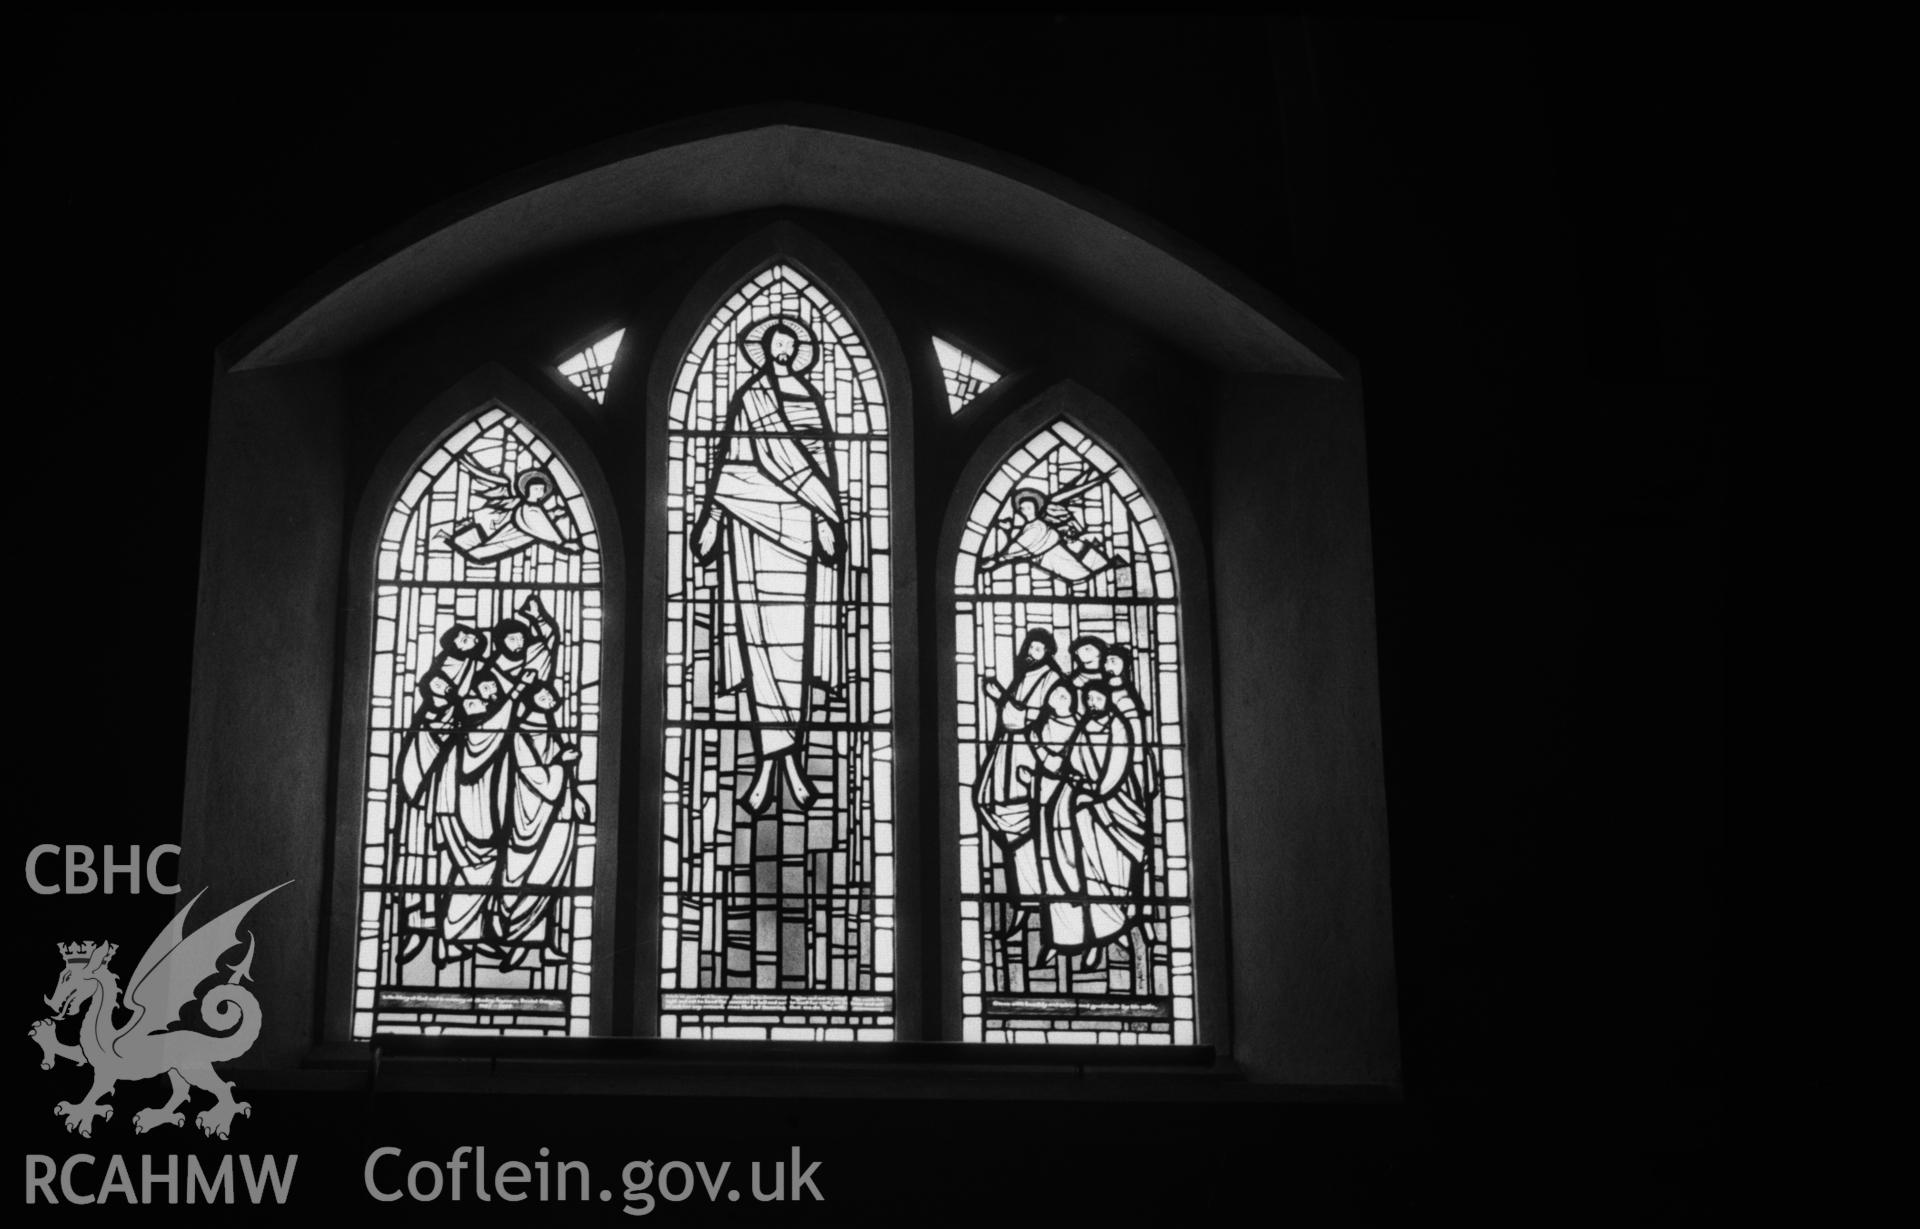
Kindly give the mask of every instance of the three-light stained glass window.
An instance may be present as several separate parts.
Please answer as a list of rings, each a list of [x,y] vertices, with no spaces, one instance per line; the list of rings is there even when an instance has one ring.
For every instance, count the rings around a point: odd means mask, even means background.
[[[957,691],[962,1026],[964,1040],[1013,1043],[1190,1044],[1196,1039],[1188,777],[1175,567],[1163,522],[1128,470],[1106,447],[1064,419],[1027,438],[994,472],[972,504],[954,568]]]
[[[397,1033],[565,1036],[588,1032],[591,982],[603,628],[601,543],[590,508],[566,462],[505,407],[493,404],[465,422],[413,469],[383,523],[375,561],[373,654],[352,1031],[355,1038]]]
[[[891,1040],[895,1024],[893,560],[888,407],[869,348],[841,308],[800,269],[780,263],[749,279],[706,321],[677,370],[670,397],[665,481],[665,685],[659,1033],[667,1037],[851,1040]]]

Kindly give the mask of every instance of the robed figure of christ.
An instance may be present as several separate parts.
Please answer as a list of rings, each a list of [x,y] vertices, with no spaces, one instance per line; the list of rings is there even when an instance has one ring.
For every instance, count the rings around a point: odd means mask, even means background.
[[[804,771],[806,735],[814,704],[824,695],[836,694],[843,682],[836,621],[847,537],[826,401],[806,374],[818,358],[820,342],[802,321],[778,315],[749,326],[738,342],[752,370],[733,394],[694,522],[692,552],[698,563],[719,567],[722,618],[715,690],[740,696],[754,741],[756,768],[742,801],[751,812],[764,814],[777,803],[782,780],[802,809],[817,793]]]

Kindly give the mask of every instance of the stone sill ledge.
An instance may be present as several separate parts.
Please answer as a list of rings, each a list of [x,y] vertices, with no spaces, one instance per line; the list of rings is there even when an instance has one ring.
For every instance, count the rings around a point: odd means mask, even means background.
[[[1209,1046],[1133,1048],[1074,1046],[1036,1048],[928,1042],[822,1044],[613,1039],[398,1038],[368,1043],[325,1045],[310,1051],[302,1068],[230,1072],[247,1087],[293,1091],[768,1098],[773,1099],[950,1099],[1172,1101],[1267,1101],[1312,1104],[1398,1104],[1402,1093],[1392,1085],[1258,1084]]]

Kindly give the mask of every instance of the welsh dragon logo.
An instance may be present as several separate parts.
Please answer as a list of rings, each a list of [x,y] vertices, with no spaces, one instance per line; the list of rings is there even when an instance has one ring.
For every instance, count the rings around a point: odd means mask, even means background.
[[[54,1110],[70,1130],[90,1138],[95,1120],[110,1120],[113,1108],[102,1103],[120,1081],[148,1079],[166,1073],[171,1090],[165,1105],[135,1111],[133,1121],[136,1135],[164,1125],[185,1126],[181,1108],[196,1087],[213,1095],[215,1104],[194,1118],[206,1135],[227,1139],[235,1115],[250,1115],[250,1104],[232,1098],[232,1084],[215,1073],[214,1065],[242,1056],[256,1040],[261,1026],[261,1007],[254,994],[239,983],[249,977],[255,948],[249,932],[245,955],[225,969],[220,959],[240,944],[239,927],[252,908],[284,883],[239,904],[188,934],[187,915],[204,891],[188,902],[147,948],[129,979],[123,1003],[119,978],[110,968],[118,946],[88,942],[57,945],[65,967],[51,995],[44,1000],[55,1014],[32,1025],[28,1036],[41,1047],[43,1071],[62,1058],[93,1070],[93,1084],[84,1101],[58,1103]],[[60,1042],[56,1032],[60,1022],[83,1011],[77,1046]],[[182,1010],[195,1001],[204,1031],[183,1025]],[[200,985],[224,975],[224,979],[198,994]],[[131,1012],[122,1024],[114,1020]]]

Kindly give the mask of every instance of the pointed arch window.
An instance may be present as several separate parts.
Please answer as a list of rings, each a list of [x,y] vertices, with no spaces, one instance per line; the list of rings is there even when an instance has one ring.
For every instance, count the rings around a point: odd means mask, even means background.
[[[543,439],[504,406],[494,403],[466,420],[414,467],[381,525],[373,576],[373,646],[351,1034],[584,1035],[590,1016],[602,710],[603,577],[601,535],[574,473]]]
[[[883,1040],[895,1034],[895,544],[890,411],[870,348],[846,313],[807,273],[782,261],[745,280],[705,322],[673,374],[666,427],[663,820],[659,1022],[666,1037]]]
[[[1067,419],[1056,419],[1028,437],[994,470],[970,505],[953,571],[962,1037],[968,1041],[1191,1045],[1196,1039],[1191,838],[1179,599],[1172,548],[1163,521],[1127,466],[1105,446]]]

